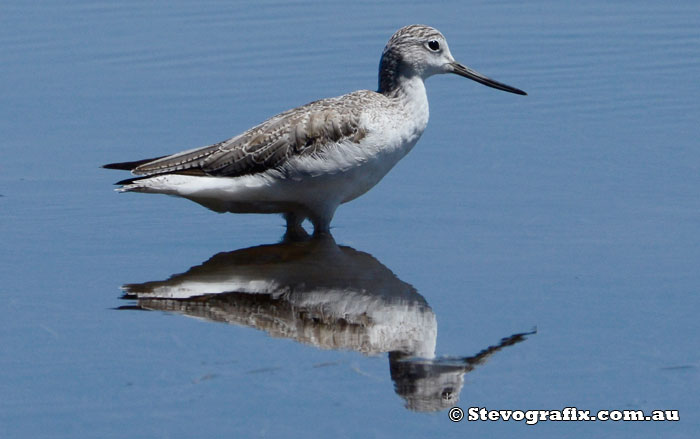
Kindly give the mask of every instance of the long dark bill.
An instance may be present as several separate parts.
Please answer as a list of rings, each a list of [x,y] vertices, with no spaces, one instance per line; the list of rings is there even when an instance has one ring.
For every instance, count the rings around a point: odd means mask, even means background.
[[[489,87],[521,95],[527,95],[527,93],[519,89],[499,82],[489,78],[461,64],[455,62],[450,65],[453,67],[453,73],[473,80]]]

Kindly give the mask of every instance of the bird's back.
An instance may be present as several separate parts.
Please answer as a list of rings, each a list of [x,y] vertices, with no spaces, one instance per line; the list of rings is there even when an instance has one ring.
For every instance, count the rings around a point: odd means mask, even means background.
[[[368,127],[362,125],[363,113],[367,111],[371,112],[387,98],[375,92],[363,90],[336,97],[315,101],[279,114],[237,136],[215,144],[186,151],[145,162],[131,162],[138,165],[131,170],[135,175],[148,176],[172,173],[226,177],[233,177],[264,172],[271,169],[278,168],[294,157],[322,154],[330,148],[341,143],[350,143],[359,144],[367,134]],[[119,164],[107,165],[113,167]]]

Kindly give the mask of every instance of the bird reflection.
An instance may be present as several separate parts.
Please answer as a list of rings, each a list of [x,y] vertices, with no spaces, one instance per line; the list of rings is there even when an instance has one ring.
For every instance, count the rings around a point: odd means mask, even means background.
[[[137,306],[125,306],[120,309],[139,309],[168,311],[213,321],[230,323],[263,330],[273,337],[288,338],[323,349],[352,350],[368,355],[389,354],[390,372],[396,391],[405,401],[407,408],[417,411],[436,411],[451,407],[456,404],[464,382],[463,376],[498,350],[521,341],[530,333],[515,334],[471,357],[436,358],[437,321],[434,313],[424,298],[411,285],[400,280],[386,267],[369,254],[336,244],[331,236],[259,246],[217,254],[201,265],[190,268],[187,272],[171,276],[168,280],[123,285],[124,299],[137,301]]]

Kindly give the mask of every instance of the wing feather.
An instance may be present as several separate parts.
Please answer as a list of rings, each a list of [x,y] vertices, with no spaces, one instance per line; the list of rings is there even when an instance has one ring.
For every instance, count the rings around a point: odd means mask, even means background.
[[[228,140],[211,145],[186,151],[141,164],[132,170],[134,174],[147,176],[160,174],[199,171],[206,175],[232,177],[261,172],[281,166],[292,157],[323,152],[328,147],[344,141],[359,142],[366,134],[360,123],[361,114],[363,110],[362,102],[364,97],[363,93],[375,93],[363,91],[339,97],[316,101],[280,114]]]

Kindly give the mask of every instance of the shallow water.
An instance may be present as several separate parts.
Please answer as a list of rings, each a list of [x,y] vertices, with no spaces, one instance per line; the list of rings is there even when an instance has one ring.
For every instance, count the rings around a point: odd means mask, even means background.
[[[700,237],[700,85],[700,6],[695,2],[534,2],[424,3],[258,2],[254,5],[213,2],[82,2],[34,5],[10,0],[0,8],[2,164],[0,168],[0,285],[5,311],[0,328],[0,437],[190,437],[194,435],[252,437],[462,437],[469,435],[600,437],[693,437],[698,430]],[[126,176],[98,168],[105,163],[154,156],[222,140],[280,111],[318,98],[376,86],[376,70],[383,45],[396,28],[418,21],[442,30],[456,58],[483,73],[529,92],[527,98],[503,93],[454,76],[427,80],[432,120],[417,147],[372,191],[337,211],[331,241],[279,246],[283,222],[279,217],[218,215],[189,202],[168,197],[112,193],[112,183]],[[679,409],[680,422],[471,422],[451,423],[445,410],[453,405],[494,409]]]

